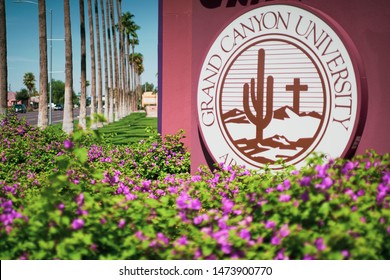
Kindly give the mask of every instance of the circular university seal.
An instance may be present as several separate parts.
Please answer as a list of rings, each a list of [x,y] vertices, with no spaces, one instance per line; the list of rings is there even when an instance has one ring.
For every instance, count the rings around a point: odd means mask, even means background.
[[[204,142],[210,154],[216,162],[244,165],[249,168],[259,168],[267,164],[274,169],[280,169],[280,159],[289,165],[302,166],[306,158],[313,152],[321,152],[333,157],[346,157],[354,153],[360,140],[365,120],[366,106],[366,84],[358,54],[350,39],[340,26],[323,13],[301,4],[289,4],[271,4],[258,7],[238,17],[225,27],[212,44],[203,63],[199,79],[197,93],[197,107],[199,127]]]

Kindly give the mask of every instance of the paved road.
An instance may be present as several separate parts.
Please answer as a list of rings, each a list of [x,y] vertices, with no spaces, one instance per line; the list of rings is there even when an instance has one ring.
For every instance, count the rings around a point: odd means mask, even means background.
[[[38,115],[38,111],[34,111],[32,112],[28,112],[24,114],[20,113],[18,113],[18,117],[23,118],[25,118],[30,124],[35,126],[37,125]],[[53,109],[52,114],[52,122],[53,124],[57,123],[61,123],[63,120],[63,111],[54,111]],[[74,119],[77,119],[79,116],[79,108],[73,110]],[[88,116],[90,110],[88,107],[87,110],[87,114]]]

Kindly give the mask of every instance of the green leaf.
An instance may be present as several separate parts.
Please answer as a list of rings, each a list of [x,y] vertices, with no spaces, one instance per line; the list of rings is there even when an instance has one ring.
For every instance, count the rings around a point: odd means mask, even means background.
[[[83,148],[79,148],[74,150],[74,153],[77,157],[80,162],[84,164],[88,159],[88,151],[84,146]]]

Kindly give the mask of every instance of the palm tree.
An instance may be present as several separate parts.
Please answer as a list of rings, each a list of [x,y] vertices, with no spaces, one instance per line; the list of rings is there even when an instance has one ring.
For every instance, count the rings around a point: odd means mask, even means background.
[[[40,59],[40,79],[39,84],[40,94],[39,101],[38,124],[37,122],[38,127],[45,128],[48,124],[48,81],[48,72],[47,68],[48,64],[47,59],[47,44],[46,21],[46,0],[39,0],[38,3],[39,30],[39,37]]]
[[[112,52],[111,33],[112,29],[111,27],[112,25],[110,19],[111,10],[110,6],[111,2],[112,1],[108,0],[106,2],[106,8],[107,12],[106,15],[107,27],[108,43],[107,41],[109,48],[109,55],[110,75],[110,86],[109,103],[108,122],[110,123],[114,121],[114,80],[113,75],[114,77],[113,68],[113,60],[112,56],[113,50]]]
[[[125,87],[126,82],[125,71],[124,39],[125,34],[124,29],[122,25],[121,14],[122,16],[121,7],[121,0],[116,0],[117,8],[118,26],[119,48],[119,52],[120,58],[119,56],[120,64],[120,72],[119,77],[120,81],[119,88],[120,88],[119,95],[119,105],[118,112],[119,116],[118,119],[119,119],[125,116],[124,101],[125,91],[126,85]]]
[[[95,54],[94,34],[93,19],[92,8],[92,4],[91,0],[88,0],[88,15],[89,21],[90,43],[90,47],[91,69],[91,114],[90,112],[91,117],[91,121],[93,121],[94,114],[96,113],[96,68],[95,61],[96,63]]]
[[[135,70],[134,74],[135,80],[134,97],[136,106],[139,102],[140,98],[140,76],[143,72],[144,71],[143,62],[143,55],[139,53],[133,53],[135,54],[131,54],[131,63]]]
[[[95,12],[95,23],[96,33],[97,49],[98,65],[97,82],[98,86],[97,103],[97,113],[99,114],[103,114],[102,93],[102,87],[101,58],[100,34],[99,21],[98,0],[95,0],[94,4]],[[98,123],[98,125],[102,125],[100,124]]]
[[[114,58],[114,67],[115,75],[114,73],[115,78],[114,95],[114,107],[115,105],[114,111],[115,109],[114,117],[115,121],[120,119],[119,118],[118,111],[119,105],[119,98],[118,94],[119,84],[119,77],[118,60],[117,45],[115,28],[115,24],[114,9],[113,0],[108,0],[110,1],[110,5],[111,25],[111,32],[113,40]]]
[[[141,102],[142,95],[142,91],[141,75],[144,71],[143,59],[143,55],[141,54],[137,54],[138,56],[136,59],[135,63],[136,63],[137,84],[136,93],[137,91],[137,104],[140,104]]]
[[[80,24],[81,58],[81,87],[80,104],[80,108],[79,123],[80,127],[84,130],[87,128],[86,117],[86,87],[87,89],[86,80],[86,46],[85,23],[85,8],[84,0],[79,0],[80,18]]]
[[[106,24],[104,8],[103,0],[100,0],[101,16],[102,25],[103,39],[103,43],[104,61],[105,77],[104,75],[105,101],[104,114],[106,118],[108,122],[109,116],[109,92],[108,65],[107,50],[106,29]]]
[[[29,92],[29,97],[33,96],[33,94],[35,91],[35,83],[36,81],[35,76],[32,72],[28,72],[24,74],[23,81],[24,85],[25,85]],[[30,102],[27,102],[26,106],[29,108],[30,108]]]
[[[65,89],[63,121],[63,129],[67,134],[71,134],[73,131],[73,102],[72,98],[73,88],[73,74],[72,51],[72,39],[71,32],[70,11],[69,0],[64,0],[64,16],[65,38]]]
[[[36,82],[35,76],[32,72],[28,72],[24,74],[23,81],[24,85],[25,85],[29,92],[29,95],[32,96],[35,88],[35,80]]]
[[[134,47],[139,44],[137,32],[140,28],[132,19],[134,15],[128,12],[127,12],[122,15],[122,24],[124,27],[126,35],[127,41],[127,48],[126,53],[129,54],[130,52],[130,44],[132,48],[132,53],[134,53]],[[132,62],[128,62],[129,67],[131,70],[128,74],[128,87],[130,92],[132,88],[133,90],[133,95],[134,97],[135,80],[134,71],[134,67],[129,66],[134,64]],[[135,98],[133,98],[133,101],[132,110],[136,110],[134,102]],[[132,56],[126,55],[127,58],[130,58]]]
[[[7,108],[7,99],[8,91],[7,87],[8,83],[7,62],[7,50],[6,29],[6,25],[5,0],[0,0],[0,115],[5,115]]]

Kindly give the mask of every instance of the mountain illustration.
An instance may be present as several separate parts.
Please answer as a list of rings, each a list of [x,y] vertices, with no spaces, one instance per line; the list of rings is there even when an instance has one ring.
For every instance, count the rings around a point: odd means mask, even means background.
[[[289,117],[292,114],[296,114],[291,106],[284,106],[274,111],[274,118],[282,120]],[[321,115],[318,113],[314,111],[308,113],[306,112],[302,112],[296,115],[303,117],[306,116],[309,116],[315,118],[321,119]]]
[[[234,109],[227,112],[222,115],[222,119],[226,122],[224,123],[249,123],[249,121],[245,114],[242,110],[236,109]]]
[[[290,106],[286,106],[278,109],[274,112],[273,118],[268,126],[264,130],[264,138],[272,138],[275,136],[282,136],[289,142],[296,142],[300,140],[306,138],[313,138],[319,126],[321,121],[321,117],[317,112],[315,116],[304,113],[298,115]],[[320,116],[320,119],[316,116]]]
[[[268,125],[264,128],[263,133],[264,140],[260,143],[256,137],[256,126],[248,121],[243,110],[237,109],[231,110],[223,114],[222,118],[231,137],[235,145],[246,155],[256,160],[268,160],[268,162],[273,162],[280,158],[289,159],[304,149],[310,146],[313,141],[322,120],[322,116],[316,112],[302,113],[298,114],[289,106],[285,106],[274,110],[272,118]]]

